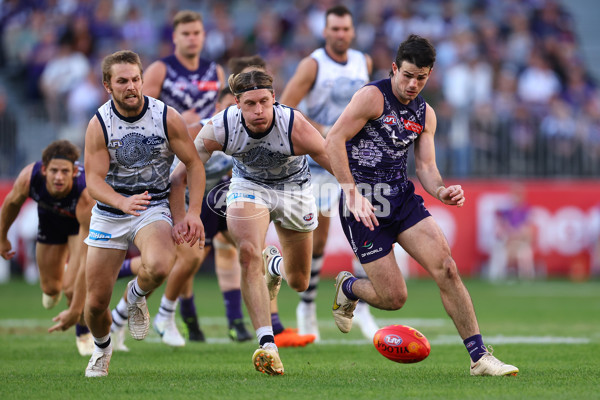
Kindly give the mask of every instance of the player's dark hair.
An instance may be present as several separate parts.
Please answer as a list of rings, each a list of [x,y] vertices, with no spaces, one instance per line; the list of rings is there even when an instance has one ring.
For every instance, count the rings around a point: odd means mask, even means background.
[[[337,16],[342,17],[346,15],[350,15],[350,17],[352,17],[352,13],[351,12],[346,6],[342,5],[337,5],[332,7],[327,10],[325,15],[325,19],[327,22],[327,17],[332,14]]]
[[[399,69],[403,61],[406,61],[417,66],[419,68],[429,67],[432,68],[435,62],[436,56],[436,50],[429,40],[420,36],[412,33],[405,41],[401,43],[396,54],[395,63]],[[390,76],[392,76],[394,72],[390,71]]]
[[[231,74],[228,79],[228,83],[231,90],[235,97],[239,99],[242,93],[250,90],[263,89],[267,89],[272,93],[274,93],[272,85],[273,81],[273,77],[268,73],[260,68],[237,74]]]
[[[102,62],[103,81],[109,84],[112,76],[111,67],[116,64],[133,64],[138,66],[140,70],[140,77],[143,73],[142,64],[140,58],[137,53],[129,50],[122,50],[114,53],[105,57]]]
[[[250,67],[254,67],[265,70],[266,68],[266,61],[259,55],[253,55],[251,56],[239,57],[231,58],[228,62],[228,68],[232,74],[238,74],[242,72],[245,68]]]
[[[71,142],[67,140],[56,140],[48,145],[42,152],[42,162],[44,166],[48,165],[52,159],[64,159],[70,161],[74,163],[79,159],[80,155],[80,149],[76,145]]]
[[[217,101],[220,102],[221,102],[224,97],[228,95],[232,95],[231,89],[228,86],[221,89],[218,94]]]
[[[181,10],[174,15],[173,22],[173,30],[175,30],[178,25],[181,24],[199,21],[201,23],[203,23],[203,18],[201,14],[197,12],[190,10]]]

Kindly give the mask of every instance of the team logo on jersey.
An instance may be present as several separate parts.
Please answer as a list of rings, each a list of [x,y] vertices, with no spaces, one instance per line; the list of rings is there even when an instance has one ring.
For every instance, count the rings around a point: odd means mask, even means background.
[[[122,138],[122,146],[117,148],[116,157],[120,164],[128,168],[141,167],[149,164],[152,159],[152,146],[146,144],[147,137],[135,132],[131,132]]]
[[[373,141],[361,139],[359,142],[358,146],[352,146],[352,150],[351,154],[353,159],[358,160],[359,166],[374,167],[382,160],[383,153],[382,152]]]
[[[383,123],[387,125],[397,125],[398,123],[398,122],[397,118],[393,115],[386,115],[383,119]]]
[[[422,132],[423,128],[424,127],[416,122],[406,119],[402,118],[402,121],[404,125],[404,128],[408,130],[416,133],[419,134]]]
[[[312,213],[310,213],[308,214],[303,217],[304,221],[308,221],[307,222],[312,220],[314,216],[314,214]]]

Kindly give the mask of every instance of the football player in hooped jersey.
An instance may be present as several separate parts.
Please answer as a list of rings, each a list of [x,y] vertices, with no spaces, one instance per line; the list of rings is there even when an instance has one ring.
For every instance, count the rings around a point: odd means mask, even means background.
[[[112,354],[110,331],[111,317],[109,307],[113,287],[130,243],[134,243],[140,251],[143,263],[137,275],[127,286],[128,320],[129,330],[134,339],[143,340],[148,332],[150,321],[145,295],[160,285],[167,276],[175,260],[175,243],[172,239],[172,221],[168,198],[170,189],[169,174],[173,159],[177,156],[195,184],[189,187],[189,212],[180,218],[188,234],[181,240],[204,244],[204,229],[199,216],[205,183],[205,171],[191,140],[184,120],[176,110],[159,100],[142,95],[142,66],[138,54],[127,50],[114,53],[104,58],[102,65],[104,87],[111,96],[110,100],[100,107],[88,126],[86,134],[85,161],[88,188],[91,195],[97,202],[92,211],[89,236],[85,241],[88,245],[86,269],[87,294],[84,312],[86,322],[94,337],[95,348],[84,374],[88,377],[106,376]]]
[[[303,292],[308,287],[312,246],[312,231],[317,227],[316,208],[305,154],[309,154],[327,170],[331,170],[321,135],[299,112],[276,102],[272,86],[273,77],[259,69],[229,76],[229,85],[236,98],[236,106],[231,106],[215,116],[201,130],[195,141],[196,149],[205,163],[214,151],[221,151],[233,157],[233,174],[227,196],[227,218],[228,230],[237,247],[242,271],[242,294],[253,324],[260,346],[253,354],[252,360],[256,370],[273,375],[283,374],[284,370],[274,338],[269,312],[269,298],[273,299],[278,291],[283,277],[294,290]],[[171,207],[176,225],[173,230],[175,241],[182,243],[188,230],[185,224],[178,222],[183,218],[185,209],[183,194],[186,181],[184,169],[179,165],[172,174]],[[263,250],[267,230],[271,220],[274,222],[282,248],[284,260],[273,245]]]
[[[344,5],[336,5],[326,11],[323,35],[325,39],[325,46],[316,50],[300,62],[295,73],[286,86],[280,98],[281,103],[296,108],[303,99],[303,112],[324,137],[350,101],[354,93],[369,81],[369,76],[372,70],[372,59],[367,55],[350,47],[355,35],[351,13]],[[319,340],[319,332],[316,315],[316,298],[320,272],[323,264],[332,211],[337,210],[340,190],[337,179],[309,158],[309,164],[318,211],[318,227],[313,233],[313,245],[310,284],[308,289],[300,294],[301,300],[296,309],[299,334],[314,334]],[[372,339],[378,328],[365,302],[359,302],[355,311],[355,315],[363,333],[367,338]],[[353,260],[354,273],[358,276],[366,276],[358,260]]]
[[[369,277],[358,279],[344,270],[337,275],[333,314],[337,327],[345,333],[351,330],[354,309],[359,298],[380,309],[397,310],[403,306],[407,297],[406,284],[392,252],[393,242],[398,242],[435,280],[440,290],[443,305],[457,328],[471,358],[471,375],[517,375],[518,368],[501,362],[490,353],[483,343],[471,298],[460,277],[444,234],[424,206],[423,198],[414,193],[414,185],[407,178],[407,151],[413,144],[417,176],[425,191],[444,204],[459,207],[464,206],[465,198],[461,185],[445,185],[435,163],[434,136],[437,122],[434,110],[419,95],[430,75],[435,61],[435,49],[428,40],[416,35],[410,35],[399,47],[389,78],[373,82],[358,91],[328,134],[326,141],[334,172],[343,189],[340,214],[347,239]]]
[[[76,323],[77,346],[81,355],[90,355],[93,350],[93,343],[91,335],[84,324],[79,324],[83,310],[83,299],[85,291],[76,289],[76,284],[84,284],[85,260],[87,246],[82,242],[88,233],[91,212],[94,202],[88,192],[83,168],[76,163],[80,155],[79,148],[67,140],[58,140],[47,146],[42,153],[42,160],[28,165],[19,174],[12,189],[5,199],[0,212],[0,252],[3,258],[10,259],[15,255],[7,235],[9,229],[27,198],[31,198],[37,202],[39,222],[36,249],[36,259],[39,270],[43,306],[48,309],[57,305],[63,290],[70,305],[69,310],[63,311],[54,319],[57,324],[49,330],[64,330]],[[65,272],[65,262],[68,266]]]

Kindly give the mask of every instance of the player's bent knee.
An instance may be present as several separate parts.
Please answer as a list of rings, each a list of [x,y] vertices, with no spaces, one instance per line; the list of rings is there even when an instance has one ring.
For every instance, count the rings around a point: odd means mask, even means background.
[[[309,285],[309,281],[308,278],[305,278],[301,276],[297,276],[291,277],[288,276],[288,278],[287,282],[290,287],[297,292],[303,292],[307,290]]]
[[[250,264],[253,259],[261,256],[262,249],[260,249],[252,243],[248,242],[242,242],[239,246],[239,257],[242,267],[246,267]]]
[[[86,300],[85,311],[88,314],[92,316],[98,316],[105,312],[108,308],[110,303],[110,299],[102,299],[88,296]]]

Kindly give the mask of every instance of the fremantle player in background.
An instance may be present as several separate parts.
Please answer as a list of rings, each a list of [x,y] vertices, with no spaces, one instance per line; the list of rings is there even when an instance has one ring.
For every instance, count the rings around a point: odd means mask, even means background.
[[[64,330],[76,323],[77,348],[81,355],[91,355],[93,348],[92,336],[82,320],[83,306],[85,290],[75,290],[75,285],[85,285],[85,261],[87,246],[82,242],[88,233],[91,213],[94,202],[87,190],[84,169],[77,162],[80,156],[80,149],[69,141],[59,139],[47,146],[42,153],[42,160],[28,165],[19,173],[12,189],[5,198],[0,214],[0,252],[3,258],[10,259],[15,255],[7,235],[9,229],[27,198],[32,198],[37,204],[39,224],[36,245],[36,260],[39,270],[43,306],[49,310],[57,304],[63,290],[70,306],[68,310],[61,312],[54,320],[58,323],[48,331]]]
[[[436,52],[429,40],[411,34],[399,47],[389,78],[373,82],[358,91],[331,130],[326,140],[328,152],[335,175],[343,189],[340,210],[343,228],[351,247],[362,264],[368,277],[358,279],[345,270],[336,277],[336,292],[333,305],[334,320],[340,331],[347,333],[351,330],[354,307],[360,298],[379,309],[396,310],[403,306],[407,297],[406,284],[392,251],[394,242],[398,242],[433,278],[439,287],[443,305],[454,323],[471,357],[470,375],[517,375],[518,368],[504,363],[493,356],[483,343],[471,298],[460,277],[445,236],[426,208],[422,197],[414,193],[414,185],[407,177],[407,159],[409,147],[413,144],[417,176],[425,191],[444,204],[459,207],[464,206],[465,198],[461,185],[445,186],[435,161],[434,137],[437,123],[435,112],[419,94],[427,82],[435,62]]]
[[[350,101],[354,93],[369,81],[369,77],[372,71],[372,60],[369,56],[357,50],[349,48],[355,36],[351,12],[344,5],[337,5],[327,10],[325,14],[326,21],[324,30],[325,46],[317,49],[300,62],[295,73],[286,86],[280,98],[281,103],[295,108],[303,101],[303,112],[324,138]],[[340,189],[337,180],[328,172],[308,157],[315,198],[317,203],[319,224],[313,233],[313,243],[310,284],[308,289],[300,294],[301,300],[296,309],[299,334],[314,334],[318,341],[320,337],[316,314],[316,298],[320,272],[323,264],[325,247],[327,242],[332,213],[337,210]],[[368,339],[372,339],[378,328],[370,312],[367,304],[360,301],[354,313],[363,333]],[[359,262],[355,259],[352,264],[355,275],[361,277],[366,275]]]

